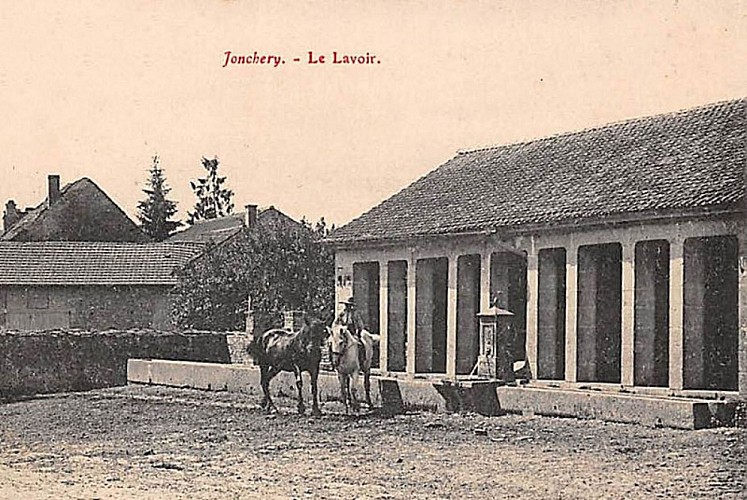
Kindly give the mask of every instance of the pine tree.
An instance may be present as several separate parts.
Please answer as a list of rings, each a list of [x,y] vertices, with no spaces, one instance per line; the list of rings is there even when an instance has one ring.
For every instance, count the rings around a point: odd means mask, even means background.
[[[190,182],[191,187],[198,199],[194,207],[194,212],[188,212],[188,223],[193,224],[198,220],[212,219],[228,215],[233,212],[234,205],[232,199],[234,192],[224,187],[223,186],[227,177],[218,175],[219,160],[215,156],[212,160],[204,157],[201,160],[203,168],[207,171],[207,176]]]
[[[177,212],[176,202],[167,199],[166,197],[171,190],[167,185],[164,172],[160,166],[160,160],[157,154],[153,156],[153,162],[149,172],[150,176],[143,191],[148,197],[138,203],[138,218],[141,223],[141,229],[156,241],[162,241],[172,234],[182,223],[171,219]]]

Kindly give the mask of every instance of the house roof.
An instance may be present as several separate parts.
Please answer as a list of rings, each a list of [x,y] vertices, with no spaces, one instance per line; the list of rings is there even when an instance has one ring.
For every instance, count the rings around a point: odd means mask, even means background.
[[[210,242],[217,243],[224,241],[239,232],[244,225],[244,214],[232,214],[227,216],[211,219],[198,221],[186,229],[178,232],[174,234],[167,239],[168,242],[186,242],[201,243],[205,244]]]
[[[245,213],[238,213],[218,218],[199,221],[186,229],[176,233],[167,239],[168,242],[189,242],[206,244],[210,242],[218,244],[237,234],[244,227]],[[281,225],[288,227],[301,226],[297,222],[273,206],[258,211],[257,222],[262,227],[272,227],[276,228]]]
[[[88,222],[101,221],[95,217],[102,214],[88,213],[94,217],[86,217],[85,212],[101,211],[102,206],[96,202],[104,200],[106,205],[104,209],[112,217],[116,218],[116,225],[105,228],[101,228],[104,232],[109,231],[111,236],[116,236],[115,240],[134,241],[148,241],[148,238],[116,203],[91,179],[84,177],[66,185],[60,189],[60,199],[50,207],[48,196],[42,203],[29,211],[17,222],[0,235],[0,241],[24,241],[26,233],[33,232],[34,228],[44,225],[46,220],[56,217],[60,220],[70,219],[71,212],[74,216],[72,222],[80,225]],[[66,237],[62,238],[55,237],[54,239],[79,239]]]
[[[523,142],[462,152],[401,191],[334,232],[327,241],[337,243],[381,241],[418,236],[461,233],[539,225],[548,226],[622,214],[653,214],[686,209],[701,209],[732,206],[744,197],[745,139],[746,98],[681,111],[626,121],[601,127]]]
[[[0,242],[0,285],[174,285],[177,281],[173,273],[184,266],[191,259],[203,251],[202,246],[193,244],[100,242],[62,242]]]

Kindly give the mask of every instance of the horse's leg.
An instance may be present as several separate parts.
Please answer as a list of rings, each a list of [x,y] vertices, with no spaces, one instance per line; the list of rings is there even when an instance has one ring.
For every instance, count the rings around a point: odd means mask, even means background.
[[[313,368],[309,371],[310,375],[310,379],[312,395],[312,415],[317,416],[321,416],[321,411],[319,407],[318,392],[318,380],[319,372],[318,368]]]
[[[294,372],[296,379],[296,384],[298,392],[298,413],[302,415],[305,413],[305,405],[304,405],[302,389],[303,387],[302,372],[298,366],[294,366]]]
[[[364,386],[365,392],[366,402],[369,408],[372,408],[373,406],[370,395],[370,368],[364,372]]]
[[[268,382],[268,376],[269,367],[265,365],[260,365],[260,373],[261,377],[260,379],[260,383],[263,393],[263,399],[261,405],[262,409],[266,409],[270,401]]]
[[[346,414],[349,414],[349,397],[347,384],[348,382],[348,376],[338,371],[338,378],[340,385],[341,394],[343,403],[344,403],[345,409]]]
[[[351,404],[354,412],[357,413],[360,411],[360,405],[358,400],[357,389],[359,381],[359,371],[355,370],[349,377],[350,381]]]
[[[274,367],[267,367],[265,375],[262,381],[262,387],[265,394],[266,402],[266,410],[269,412],[277,412],[277,408],[275,407],[274,403],[271,398],[270,393],[270,381],[281,371]]]

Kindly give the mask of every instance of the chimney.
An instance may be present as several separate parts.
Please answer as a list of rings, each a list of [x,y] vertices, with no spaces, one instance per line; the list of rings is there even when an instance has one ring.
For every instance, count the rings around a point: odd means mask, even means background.
[[[21,219],[24,213],[18,210],[15,204],[14,200],[9,200],[6,204],[5,211],[3,215],[3,229],[5,233],[15,224]]]
[[[60,176],[55,174],[49,174],[48,177],[48,205],[50,206],[56,202],[60,197]]]
[[[257,205],[251,204],[247,204],[249,205],[245,205],[245,214],[244,225],[248,228],[252,228],[256,226],[257,222]]]

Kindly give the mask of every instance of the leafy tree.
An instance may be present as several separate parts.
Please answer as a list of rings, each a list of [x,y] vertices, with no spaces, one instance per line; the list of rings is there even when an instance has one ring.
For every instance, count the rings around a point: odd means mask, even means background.
[[[201,162],[203,167],[207,172],[206,177],[200,178],[194,181],[190,181],[190,185],[198,200],[195,205],[194,212],[188,212],[188,219],[187,221],[190,225],[199,220],[212,219],[228,215],[233,212],[234,205],[232,201],[233,191],[224,187],[226,177],[218,175],[219,161],[216,157],[210,159],[202,157]]]
[[[138,217],[143,231],[156,241],[162,241],[171,235],[182,223],[171,219],[177,212],[177,203],[166,198],[171,189],[167,186],[164,172],[160,165],[160,160],[157,154],[153,156],[152,165],[149,170],[149,178],[143,191],[148,196],[138,203]]]
[[[326,225],[321,221],[313,229],[309,223],[303,223],[295,230],[269,230],[260,226],[245,230],[228,240],[210,249],[180,272],[179,281],[174,290],[175,303],[174,314],[177,323],[184,328],[224,331],[229,330],[244,330],[248,299],[251,295],[256,329],[261,330],[282,324],[282,311],[287,310],[302,310],[319,319],[331,322],[334,312],[334,255],[321,241],[326,232]]]

